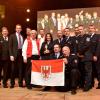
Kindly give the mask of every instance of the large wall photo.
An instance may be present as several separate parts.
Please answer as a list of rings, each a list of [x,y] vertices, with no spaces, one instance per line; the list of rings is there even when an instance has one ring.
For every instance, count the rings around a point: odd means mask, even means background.
[[[97,30],[100,30],[100,7],[94,7],[92,8],[84,8],[70,9],[56,10],[42,11],[38,11],[37,16],[37,27],[38,31],[41,29],[45,29],[47,33],[48,32],[54,33],[58,30],[62,30],[67,27],[71,28],[72,30],[75,26],[76,27],[80,25],[84,25],[86,29],[89,24],[94,24],[97,28]]]

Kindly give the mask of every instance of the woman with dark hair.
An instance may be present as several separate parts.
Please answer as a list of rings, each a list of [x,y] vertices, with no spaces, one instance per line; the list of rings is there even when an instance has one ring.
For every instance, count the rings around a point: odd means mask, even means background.
[[[50,59],[50,55],[53,51],[53,38],[51,33],[47,33],[45,36],[45,40],[42,44],[40,51],[40,55],[42,60],[46,60]]]

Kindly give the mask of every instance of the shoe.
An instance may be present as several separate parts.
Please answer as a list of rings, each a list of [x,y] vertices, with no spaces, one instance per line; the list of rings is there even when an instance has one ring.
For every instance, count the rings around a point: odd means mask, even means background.
[[[99,86],[97,87],[96,88],[96,89],[100,89],[100,86]]]
[[[21,84],[20,83],[19,87],[23,88],[23,85]]]
[[[83,89],[85,87],[83,85],[79,85],[79,88]]]
[[[32,88],[32,86],[27,86],[27,89],[31,90]]]
[[[86,92],[90,90],[92,88],[88,87],[84,87],[83,91]]]
[[[10,87],[11,89],[15,87],[13,86],[12,84]]]
[[[8,86],[7,85],[3,85],[3,88],[8,88]]]
[[[47,86],[42,90],[44,91],[48,91],[52,88],[48,86]]]
[[[98,87],[95,89],[100,89],[100,82],[98,82]]]
[[[72,89],[71,94],[74,95],[76,94],[76,90],[74,89]]]

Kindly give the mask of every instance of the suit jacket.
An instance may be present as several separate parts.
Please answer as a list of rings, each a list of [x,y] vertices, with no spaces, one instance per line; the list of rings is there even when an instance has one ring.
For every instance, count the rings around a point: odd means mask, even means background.
[[[61,44],[60,45],[62,48],[65,44],[65,38],[62,38],[61,42],[59,42],[59,39],[54,40],[53,45],[57,44]]]
[[[77,48],[76,37],[74,36],[70,37],[66,37],[65,40],[66,38],[65,42],[65,46],[66,45],[70,48],[71,52],[72,53],[76,54],[77,52]]]
[[[58,58],[55,56],[55,53],[53,53],[50,55],[50,59],[62,59],[62,54],[61,52]]]
[[[16,59],[18,52],[18,42],[16,34],[12,34],[11,36],[10,34],[9,43],[9,52],[10,56],[14,56]]]
[[[66,72],[70,72],[70,70],[74,69],[78,69],[78,61],[79,63],[77,55],[73,54],[71,54],[67,57],[62,56],[62,58],[66,58],[68,60],[68,64],[65,64],[65,68]]]
[[[83,61],[92,61],[93,59],[94,54],[95,56],[95,52],[97,41],[96,42],[97,37],[95,33],[91,38],[91,35],[84,35],[82,39],[79,44],[79,48],[80,54],[84,55],[82,62]]]
[[[98,37],[98,41],[97,48],[96,49],[95,54],[100,60],[100,34]]]
[[[91,39],[91,46],[92,52],[95,57],[96,54],[96,52],[99,42],[98,43],[100,36],[99,34],[94,34]]]
[[[9,60],[9,38],[8,36],[8,41],[6,40],[4,40],[3,35],[0,39],[0,53],[1,57],[0,55],[1,60]]]

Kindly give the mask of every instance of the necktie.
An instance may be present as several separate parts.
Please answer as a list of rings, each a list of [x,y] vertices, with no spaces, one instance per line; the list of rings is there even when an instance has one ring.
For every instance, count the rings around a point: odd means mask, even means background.
[[[7,37],[5,35],[4,39],[6,42]]]
[[[18,34],[18,41],[19,39],[18,44],[18,49],[21,49],[21,36],[19,32]]]
[[[57,52],[55,55],[56,59],[57,57]]]
[[[59,43],[61,43],[61,37],[59,40]]]

